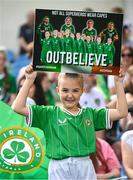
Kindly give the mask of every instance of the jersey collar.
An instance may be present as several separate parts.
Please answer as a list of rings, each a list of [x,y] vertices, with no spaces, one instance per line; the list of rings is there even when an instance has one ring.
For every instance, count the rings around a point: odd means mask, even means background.
[[[63,111],[68,114],[73,116],[77,116],[81,114],[82,110],[82,108],[79,108],[79,112],[78,110],[77,114],[74,114],[63,107],[61,107],[62,111]]]

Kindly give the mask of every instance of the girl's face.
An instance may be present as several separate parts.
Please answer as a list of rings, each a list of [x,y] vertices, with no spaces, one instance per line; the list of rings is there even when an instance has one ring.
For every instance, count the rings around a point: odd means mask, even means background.
[[[57,88],[57,91],[60,97],[60,99],[62,103],[64,108],[72,111],[73,110],[78,107],[78,102],[79,104],[80,97],[83,91],[83,88],[81,87],[81,83],[79,78],[76,79],[75,77],[73,80],[73,78],[62,76],[59,81],[59,84]]]
[[[0,71],[3,71],[5,67],[6,63],[6,58],[5,53],[1,52],[0,53]]]

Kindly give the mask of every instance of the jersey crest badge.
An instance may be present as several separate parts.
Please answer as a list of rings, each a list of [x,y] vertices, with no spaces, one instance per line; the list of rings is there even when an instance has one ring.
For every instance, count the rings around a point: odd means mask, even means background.
[[[86,120],[85,121],[86,126],[91,126],[92,125],[92,121],[88,119]]]
[[[7,128],[0,132],[0,171],[18,173],[22,173],[26,172],[31,171],[36,168],[37,168],[41,165],[44,158],[44,152],[43,147],[40,140],[38,138],[35,133],[27,128],[19,127],[12,127],[8,128]]]

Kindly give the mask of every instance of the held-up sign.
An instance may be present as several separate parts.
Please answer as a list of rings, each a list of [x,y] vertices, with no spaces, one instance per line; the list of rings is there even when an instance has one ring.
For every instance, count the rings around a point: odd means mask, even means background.
[[[119,74],[120,64],[121,48],[122,32],[123,18],[123,14],[108,13],[102,12],[91,12],[77,11],[55,10],[50,10],[36,9],[35,18],[35,30],[34,43],[33,66],[34,70],[41,71],[59,72],[80,73],[112,74],[115,75]]]

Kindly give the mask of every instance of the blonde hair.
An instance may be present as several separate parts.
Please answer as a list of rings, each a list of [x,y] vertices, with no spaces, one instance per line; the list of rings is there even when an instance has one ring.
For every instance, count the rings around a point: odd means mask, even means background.
[[[61,79],[61,78],[65,77],[68,78],[66,77],[74,79],[78,79],[81,87],[83,88],[83,75],[82,74],[70,73],[60,73],[58,77],[58,87]]]

